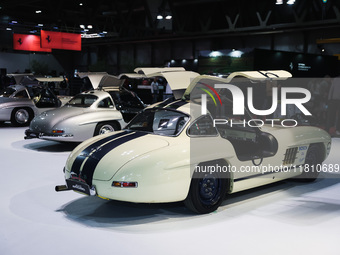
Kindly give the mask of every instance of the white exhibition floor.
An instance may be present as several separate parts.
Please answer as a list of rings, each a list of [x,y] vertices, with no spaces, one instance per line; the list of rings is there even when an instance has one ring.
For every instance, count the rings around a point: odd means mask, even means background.
[[[288,181],[233,195],[221,205],[218,211],[207,215],[196,215],[187,210],[181,203],[148,205],[108,201],[95,197],[87,197],[71,191],[56,193],[53,188],[59,184],[64,184],[63,168],[70,151],[76,146],[38,140],[23,140],[25,128],[15,128],[5,124],[0,127],[0,255],[20,255],[101,254],[220,254],[271,254],[300,254],[317,255],[340,254],[340,174],[323,173],[315,183],[307,184]],[[333,138],[333,146],[330,156],[325,163],[330,164],[340,164],[340,138]]]

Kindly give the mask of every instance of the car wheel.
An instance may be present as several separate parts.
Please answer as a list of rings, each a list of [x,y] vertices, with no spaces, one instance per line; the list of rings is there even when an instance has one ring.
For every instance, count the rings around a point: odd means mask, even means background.
[[[317,145],[311,145],[308,149],[306,156],[305,163],[303,166],[303,171],[301,175],[299,176],[298,180],[305,182],[312,182],[316,180],[319,174],[318,167],[322,162],[322,158],[321,156],[322,154],[319,146]]]
[[[118,127],[117,123],[111,122],[106,122],[104,123],[98,123],[95,130],[94,135],[94,136],[108,133],[119,130],[119,125]]]
[[[225,197],[227,190],[228,183],[228,179],[224,177],[219,173],[201,173],[195,172],[190,185],[189,193],[187,197],[184,202],[187,208],[194,212],[203,214],[212,212],[216,210],[220,205]]]
[[[23,108],[17,108],[13,110],[11,118],[11,123],[15,126],[24,126],[28,125],[31,120],[33,119],[33,115],[31,111],[29,109]]]

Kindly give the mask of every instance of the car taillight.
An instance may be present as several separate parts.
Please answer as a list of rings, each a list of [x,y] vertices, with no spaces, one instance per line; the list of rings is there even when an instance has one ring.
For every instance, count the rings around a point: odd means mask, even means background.
[[[62,130],[52,130],[52,133],[57,134],[61,134],[65,132]]]
[[[131,187],[135,188],[138,187],[138,183],[136,182],[123,182],[113,181],[112,184],[113,187]]]

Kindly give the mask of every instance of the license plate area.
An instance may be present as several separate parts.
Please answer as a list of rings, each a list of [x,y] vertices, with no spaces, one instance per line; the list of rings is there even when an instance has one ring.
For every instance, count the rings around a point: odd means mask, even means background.
[[[92,196],[90,186],[85,183],[75,180],[70,179],[66,179],[66,183],[69,190],[73,190],[80,193],[87,195]]]

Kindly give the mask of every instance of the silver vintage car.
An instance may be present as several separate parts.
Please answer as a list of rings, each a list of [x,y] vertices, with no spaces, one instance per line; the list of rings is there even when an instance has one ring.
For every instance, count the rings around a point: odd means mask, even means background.
[[[38,138],[48,140],[63,142],[81,142],[91,137],[113,131],[122,129],[138,112],[144,109],[145,105],[134,92],[128,90],[122,87],[123,81],[112,75],[102,74],[99,84],[93,84],[97,89],[92,90],[81,93],[72,98],[67,104],[60,108],[44,112],[33,119],[28,130],[25,131],[25,139]],[[98,74],[93,75],[98,79]]]
[[[14,126],[24,126],[28,125],[33,118],[43,112],[49,109],[60,107],[62,103],[52,91],[46,86],[39,85],[37,80],[31,80],[31,82],[27,82],[31,78],[27,78],[24,85],[11,85],[1,91],[0,92],[0,122],[10,121]]]
[[[85,74],[81,74],[81,77],[88,77],[95,89],[77,95],[64,106],[59,109],[45,112],[33,119],[28,130],[25,131],[25,139],[36,138],[47,140],[71,142],[82,142],[94,136],[122,129],[139,112],[145,108],[145,105],[135,93],[123,87],[125,79],[103,73],[89,73]],[[182,68],[136,68],[134,74],[123,74],[119,77],[139,78],[142,77],[162,77],[167,80],[170,86],[174,85],[186,88],[192,79],[200,74],[186,71]],[[180,97],[184,94],[184,89],[179,90],[173,90],[174,97]]]

